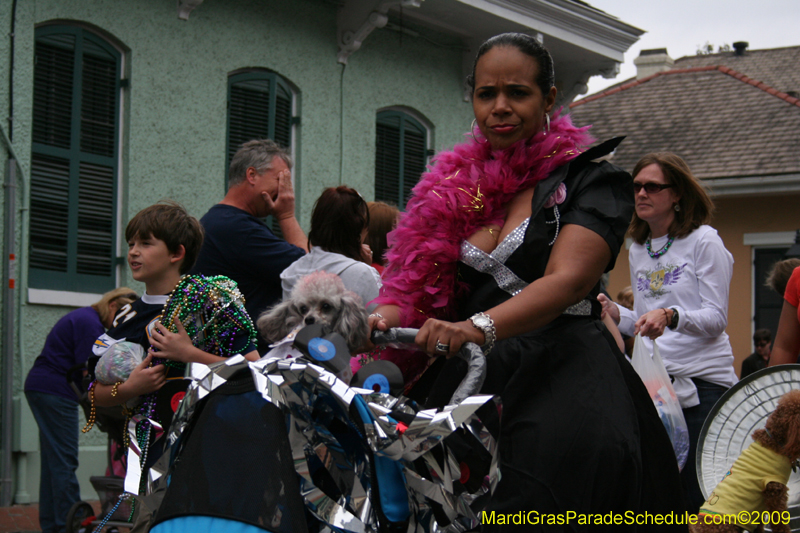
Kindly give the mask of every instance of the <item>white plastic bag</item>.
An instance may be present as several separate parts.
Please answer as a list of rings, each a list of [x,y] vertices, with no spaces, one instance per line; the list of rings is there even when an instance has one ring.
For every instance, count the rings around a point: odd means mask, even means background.
[[[653,356],[649,353],[640,334],[636,334],[631,364],[634,368],[644,383],[669,436],[673,446],[679,467],[681,471],[687,460],[690,444],[687,424],[683,415],[681,407],[663,363],[657,344],[653,341]]]
[[[95,376],[99,383],[107,385],[112,385],[118,382],[123,382],[127,380],[132,370],[138,366],[142,362],[145,355],[143,347],[137,343],[133,343],[125,341],[115,343],[101,356],[96,365],[95,370]]]

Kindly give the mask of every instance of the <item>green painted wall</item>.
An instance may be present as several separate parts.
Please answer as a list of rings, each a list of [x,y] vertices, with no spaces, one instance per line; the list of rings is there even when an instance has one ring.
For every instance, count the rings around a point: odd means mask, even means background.
[[[435,41],[453,46],[443,47],[389,30],[374,30],[344,69],[336,60],[336,5],[318,0],[267,1],[207,0],[184,21],[177,18],[176,3],[159,0],[83,0],[74,3],[57,0],[18,0],[14,66],[14,146],[27,172],[30,160],[34,32],[35,26],[55,21],[83,23],[112,39],[125,53],[124,71],[131,84],[124,92],[123,115],[122,192],[119,212],[122,225],[140,209],[166,197],[178,200],[197,218],[222,197],[225,160],[227,76],[233,71],[247,67],[266,67],[278,73],[299,89],[298,103],[301,119],[294,154],[297,164],[298,219],[307,231],[312,205],[323,188],[341,182],[357,188],[369,200],[373,195],[376,112],[386,106],[410,106],[434,125],[433,149],[448,148],[461,140],[472,119],[471,106],[462,100],[461,51],[449,37],[433,35]],[[23,299],[17,311],[21,326],[16,330],[15,395],[20,396],[23,380],[55,322],[72,308],[28,304],[24,255],[27,250],[26,218],[18,215],[19,243],[18,281]],[[9,32],[11,21],[11,1],[0,2],[0,126],[8,133]],[[102,474],[104,435],[95,430],[81,438],[81,480],[84,499],[97,499],[87,480],[89,474]],[[38,453],[16,454],[15,486],[34,501],[38,500]],[[35,442],[36,425],[24,410],[15,424],[28,442]],[[143,290],[122,268],[119,283]],[[16,202],[23,207],[23,187]],[[0,155],[5,175],[5,149]],[[28,175],[20,178],[27,188]]]

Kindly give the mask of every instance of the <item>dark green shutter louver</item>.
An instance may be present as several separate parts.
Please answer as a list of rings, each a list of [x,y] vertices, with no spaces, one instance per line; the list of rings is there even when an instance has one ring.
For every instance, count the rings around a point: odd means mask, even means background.
[[[425,170],[427,145],[427,139],[424,131],[416,131],[411,124],[407,124],[404,132],[403,197],[402,201],[404,206],[411,196],[411,192],[413,188],[418,182],[422,174]]]
[[[389,202],[400,205],[398,194],[400,187],[400,130],[399,126],[377,123],[377,130],[375,200]]]
[[[385,111],[378,113],[376,127],[375,200],[393,203],[403,209],[411,195],[411,191],[424,171],[427,158],[427,130],[416,120],[409,115],[399,111]]]
[[[105,292],[115,286],[116,191],[118,147],[120,53],[97,36],[82,28],[66,26],[46,26],[36,30],[33,117],[34,129],[31,161],[30,236],[30,286],[35,288],[89,292]]]
[[[238,147],[245,142],[255,139],[271,139],[287,149],[291,148],[292,104],[292,92],[278,76],[273,73],[261,71],[253,71],[229,76],[228,136],[226,162],[229,164]]]
[[[290,147],[291,143],[292,107],[291,93],[283,87],[279,85],[276,92],[275,119],[275,124],[273,138],[279,144],[285,147]]]
[[[81,150],[87,153],[110,157],[114,157],[114,148],[116,144],[116,60],[101,58],[85,55],[83,66],[83,88],[81,112]]]
[[[69,170],[69,160],[33,153],[31,165],[30,218],[30,268],[66,273],[68,264],[68,249],[66,236],[69,232],[69,187],[70,183]]]
[[[60,46],[46,42],[37,42],[35,55],[34,88],[33,142],[69,149],[71,140],[73,85],[74,55],[74,36],[68,36],[67,45],[71,48],[66,50]]]
[[[109,167],[82,162],[80,168],[79,200],[78,207],[78,234],[77,273],[103,276],[111,275],[113,269],[114,197],[114,169]]]
[[[227,188],[227,169],[235,153],[242,143],[255,139],[271,139],[283,147],[291,149],[293,94],[287,84],[275,74],[267,71],[251,71],[229,76],[228,137],[226,159],[226,190]],[[275,235],[282,236],[279,224],[275,221],[267,220]]]
[[[243,82],[231,85],[230,90],[229,125],[229,137],[227,163],[229,164],[238,147],[249,140],[269,138],[269,83],[253,82]]]

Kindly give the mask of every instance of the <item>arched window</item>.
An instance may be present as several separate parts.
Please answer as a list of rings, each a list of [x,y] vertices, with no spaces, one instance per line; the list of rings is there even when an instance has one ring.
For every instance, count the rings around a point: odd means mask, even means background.
[[[250,69],[230,75],[228,83],[228,116],[225,190],[227,190],[227,171],[233,156],[242,143],[255,139],[271,139],[290,151],[293,144],[294,126],[299,123],[299,117],[295,117],[295,103],[294,92],[289,84],[277,74],[261,69]],[[281,231],[277,221],[268,216],[267,223],[276,235],[281,236]]]
[[[95,293],[111,290],[116,284],[115,266],[117,223],[117,197],[121,76],[121,52],[104,39],[84,28],[76,26],[46,26],[35,29],[35,48],[32,153],[31,159],[30,210],[29,284],[32,288]]]
[[[419,120],[402,110],[390,109],[377,113],[376,136],[375,191],[375,200],[394,203],[403,210],[412,190],[425,169],[429,152],[428,148],[429,134],[428,130]]]
[[[292,148],[293,127],[298,121],[294,116],[294,95],[290,85],[277,74],[264,70],[251,70],[229,75],[228,92],[228,112],[227,157],[226,162],[228,166],[235,152],[242,143],[255,139],[271,139],[287,149]]]

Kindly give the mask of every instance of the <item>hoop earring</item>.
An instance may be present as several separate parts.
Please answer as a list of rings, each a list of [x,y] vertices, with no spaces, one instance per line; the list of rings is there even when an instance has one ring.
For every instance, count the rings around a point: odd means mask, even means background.
[[[675,212],[679,212],[680,211],[680,207],[679,204],[676,203],[674,206],[674,210]]]
[[[471,124],[471,126],[469,134],[473,139],[474,141],[479,143],[482,142],[489,142],[484,139],[480,138],[475,134],[476,124],[476,119],[474,118]]]
[[[550,132],[550,119],[549,114],[545,113],[545,124],[543,127],[542,131],[545,136]]]

